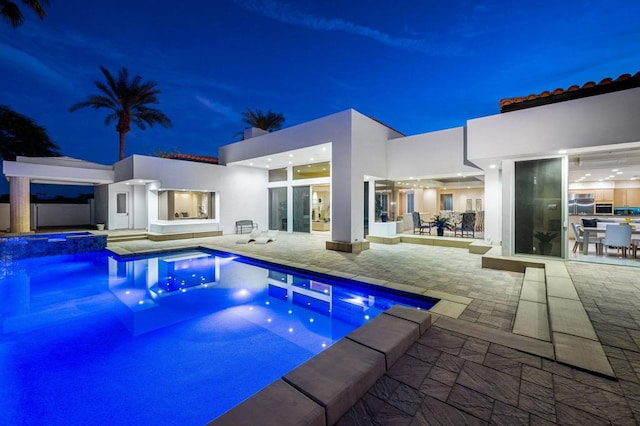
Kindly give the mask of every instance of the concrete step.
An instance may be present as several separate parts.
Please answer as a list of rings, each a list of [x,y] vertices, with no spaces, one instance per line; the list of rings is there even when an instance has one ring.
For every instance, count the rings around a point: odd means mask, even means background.
[[[108,244],[110,242],[122,242],[129,241],[144,240],[148,239],[148,237],[146,233],[140,233],[140,234],[118,235],[112,235],[108,236],[107,240]]]

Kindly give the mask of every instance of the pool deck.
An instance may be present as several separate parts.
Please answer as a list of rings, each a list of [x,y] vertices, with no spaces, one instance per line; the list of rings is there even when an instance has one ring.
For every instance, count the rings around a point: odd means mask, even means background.
[[[640,283],[636,268],[578,262],[553,262],[546,265],[546,275],[531,267],[526,273],[482,268],[483,263],[499,265],[504,259],[472,253],[467,249],[420,244],[390,244],[371,243],[370,249],[357,254],[325,251],[326,234],[280,234],[276,241],[265,244],[236,244],[237,235],[164,241],[139,240],[108,243],[108,248],[122,254],[201,246],[233,252],[255,258],[427,295],[443,300],[432,309],[431,324],[375,382],[336,422],[342,425],[401,424],[640,424]]]

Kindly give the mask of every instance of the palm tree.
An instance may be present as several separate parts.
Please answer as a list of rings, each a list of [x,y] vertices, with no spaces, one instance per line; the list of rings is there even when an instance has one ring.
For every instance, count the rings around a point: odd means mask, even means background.
[[[253,111],[247,107],[247,110],[242,113],[243,118],[242,121],[248,125],[268,131],[275,131],[281,129],[285,119],[282,113],[276,113],[270,110],[264,113],[259,109]]]
[[[13,28],[17,28],[18,26],[22,25],[24,21],[24,17],[18,5],[14,1],[6,0],[0,0],[0,14]],[[46,15],[44,8],[49,6],[49,0],[22,0],[22,3],[29,7],[37,14],[40,19],[44,19]]]
[[[69,110],[73,112],[81,108],[90,107],[96,109],[105,108],[113,111],[104,119],[107,125],[117,119],[116,130],[119,134],[119,160],[125,159],[125,135],[130,131],[132,122],[144,130],[147,125],[151,127],[156,123],[168,128],[172,125],[171,121],[162,111],[147,106],[147,104],[160,104],[157,95],[162,92],[156,88],[157,84],[153,81],[143,82],[138,74],[130,80],[127,68],[123,67],[119,71],[117,81],[105,67],[99,66],[107,82],[95,81],[94,83],[101,93],[88,96],[86,100],[72,105]]]
[[[47,156],[60,156],[59,149],[56,143],[50,139],[45,128],[39,125],[32,119],[16,112],[7,106],[0,105],[0,157],[4,160],[14,161],[17,155],[34,157]]]

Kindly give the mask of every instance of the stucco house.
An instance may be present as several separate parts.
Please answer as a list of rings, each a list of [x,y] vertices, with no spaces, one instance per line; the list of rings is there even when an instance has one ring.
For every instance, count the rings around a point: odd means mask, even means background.
[[[500,101],[501,114],[468,120],[465,126],[409,136],[351,109],[270,133],[248,128],[244,140],[220,147],[217,164],[134,155],[111,166],[98,165],[71,159],[20,159],[4,162],[4,173],[11,183],[11,232],[29,232],[29,182],[60,182],[95,185],[95,219],[110,229],[141,229],[160,234],[212,232],[234,233],[236,220],[251,219],[262,229],[278,229],[284,232],[329,232],[328,249],[355,252],[368,248],[367,235],[388,236],[406,229],[406,222],[397,220],[414,210],[430,217],[442,210],[483,211],[483,240],[502,247],[503,255],[537,254],[533,236],[538,232],[555,232],[560,236],[553,256],[566,257],[569,219],[567,208],[569,189],[585,187],[586,183],[569,181],[573,160],[606,153],[632,161],[640,150],[640,73],[540,94]],[[593,182],[592,187],[616,187],[612,182]],[[630,176],[621,185],[631,187],[640,183]]]

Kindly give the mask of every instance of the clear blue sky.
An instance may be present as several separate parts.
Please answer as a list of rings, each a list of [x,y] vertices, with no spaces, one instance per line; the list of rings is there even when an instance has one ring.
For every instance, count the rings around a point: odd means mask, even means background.
[[[407,135],[464,125],[467,119],[499,113],[500,98],[520,96],[640,71],[640,1],[617,1],[397,1],[280,1],[260,0],[168,1],[164,0],[52,1],[42,22],[31,11],[25,10],[26,23],[17,30],[3,22],[0,26],[0,56],[1,60],[0,101],[43,124],[64,155],[106,164],[114,163],[118,157],[118,138],[114,125],[104,126],[105,111],[84,110],[68,113],[68,107],[96,91],[92,81],[103,77],[97,66],[104,65],[114,73],[123,66],[160,86],[160,108],[173,120],[173,128],[134,129],[127,136],[126,155],[175,150],[180,152],[216,156],[218,146],[238,140],[233,134],[242,131],[241,112],[248,107],[284,113],[287,127],[349,108],[377,118]]]

